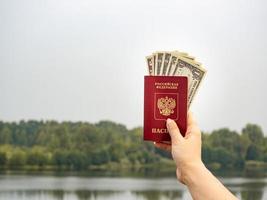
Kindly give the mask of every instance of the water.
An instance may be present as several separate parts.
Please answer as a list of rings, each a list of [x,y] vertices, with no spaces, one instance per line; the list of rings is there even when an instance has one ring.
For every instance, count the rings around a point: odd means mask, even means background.
[[[43,175],[11,174],[2,174],[0,177],[0,199],[15,200],[81,200],[109,200],[113,199],[120,200],[166,200],[179,200],[192,199],[185,186],[181,184],[173,177],[159,177],[155,178],[135,177],[102,177],[80,176],[73,176],[71,175],[65,176]],[[234,193],[241,199],[248,200],[267,200],[267,178],[244,178],[232,177],[230,178],[221,178],[220,180]]]

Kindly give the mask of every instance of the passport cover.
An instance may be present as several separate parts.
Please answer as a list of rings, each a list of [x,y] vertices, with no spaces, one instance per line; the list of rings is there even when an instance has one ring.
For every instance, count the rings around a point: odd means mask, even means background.
[[[188,82],[187,77],[183,76],[144,76],[144,120],[143,139],[148,140],[160,142],[161,141],[170,141],[171,139],[166,127],[166,120],[169,118],[175,120],[179,128],[182,135],[184,136],[187,128],[187,102]]]

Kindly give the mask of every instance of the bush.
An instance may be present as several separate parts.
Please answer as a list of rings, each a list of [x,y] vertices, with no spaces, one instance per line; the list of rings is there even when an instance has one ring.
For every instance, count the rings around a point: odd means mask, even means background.
[[[43,166],[48,164],[48,159],[47,155],[43,152],[38,151],[34,150],[32,150],[28,153],[27,158],[27,164],[32,165],[34,165]]]
[[[260,160],[261,152],[260,150],[256,145],[252,144],[248,147],[246,154],[246,160]]]
[[[106,163],[110,161],[111,160],[110,157],[109,153],[106,149],[102,149],[100,150],[95,152],[90,156],[92,156],[91,159],[91,163],[95,165],[105,164]],[[115,160],[118,161],[119,161],[119,159]]]
[[[219,147],[220,148],[214,148],[212,152],[211,157],[212,162],[216,162],[220,164],[223,168],[232,166],[233,164],[234,158],[233,154],[230,153],[230,152],[223,148]]]
[[[67,162],[68,166],[72,169],[78,170],[82,169],[86,169],[87,165],[87,161],[85,153],[77,151],[72,151],[67,154]]]
[[[60,167],[66,166],[68,164],[67,161],[67,152],[62,150],[56,150],[53,155],[52,158],[52,163],[57,166]]]
[[[0,152],[0,166],[2,166],[6,165],[7,161],[7,157],[5,152]]]
[[[9,165],[13,167],[20,167],[26,164],[26,153],[21,150],[16,150],[11,156],[11,157],[8,162]]]

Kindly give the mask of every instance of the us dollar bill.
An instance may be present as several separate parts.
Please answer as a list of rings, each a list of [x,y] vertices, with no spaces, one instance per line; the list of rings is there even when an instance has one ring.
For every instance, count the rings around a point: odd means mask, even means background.
[[[153,56],[147,56],[146,59],[148,70],[149,75],[154,75],[153,62]]]
[[[169,52],[165,51],[157,51],[151,55],[146,57],[147,67],[150,75],[155,75],[178,76],[188,76],[188,109],[193,101],[201,83],[203,81],[206,71],[202,66],[200,62],[196,61],[195,57],[192,56],[185,52],[177,51],[173,51]]]
[[[182,57],[187,59],[195,64],[199,66],[203,65],[202,64],[196,60],[194,56],[192,56],[185,52],[177,51],[178,50],[174,51],[171,53],[177,54]]]
[[[155,71],[155,75],[160,75],[162,62],[163,61],[163,57],[164,53],[160,52],[159,51],[156,55],[156,60]]]
[[[177,54],[182,57],[192,60],[195,60],[195,57],[189,55],[188,53],[179,51],[177,50],[176,50],[171,53],[176,54]]]
[[[163,58],[163,62],[162,62],[160,75],[167,75],[167,69],[170,61],[171,55],[171,53],[169,52],[165,52]]]
[[[196,65],[201,66],[201,63],[197,62],[194,57],[191,56],[184,52],[173,51],[172,54],[174,56],[178,57],[183,58],[189,62],[190,62]],[[173,66],[172,67],[171,74],[172,76],[176,76],[177,74],[178,67],[177,63],[177,59]]]
[[[154,75],[157,75],[157,63],[158,65],[157,61],[158,53],[156,52],[157,53],[153,53],[154,67]]]
[[[174,75],[179,76],[187,76],[188,78],[188,108],[191,105],[197,91],[206,73],[206,70],[202,67],[192,62],[191,62],[187,59],[182,57],[178,57],[176,65],[176,71]]]
[[[170,61],[167,68],[167,74],[168,76],[172,76],[173,74],[173,72],[175,68],[176,62],[178,58],[178,55],[174,54],[172,54],[170,60]]]

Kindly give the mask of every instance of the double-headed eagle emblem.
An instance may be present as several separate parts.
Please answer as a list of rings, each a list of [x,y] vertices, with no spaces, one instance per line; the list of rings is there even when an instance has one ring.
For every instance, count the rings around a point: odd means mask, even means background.
[[[176,103],[175,99],[171,98],[170,99],[167,95],[164,99],[163,97],[158,99],[157,102],[157,106],[159,110],[161,115],[168,116],[174,113],[174,110],[172,110],[176,107]]]

